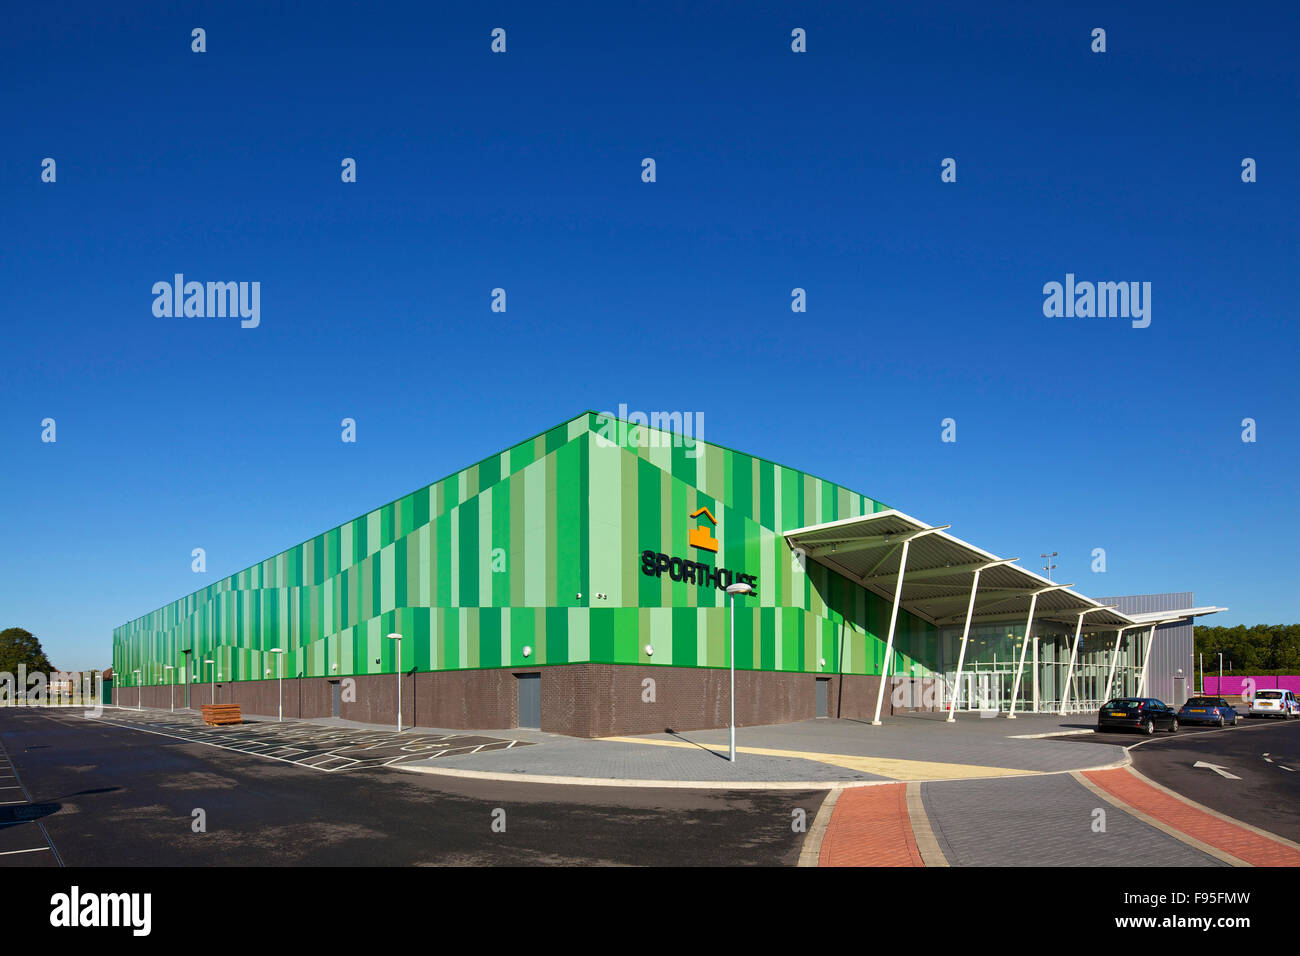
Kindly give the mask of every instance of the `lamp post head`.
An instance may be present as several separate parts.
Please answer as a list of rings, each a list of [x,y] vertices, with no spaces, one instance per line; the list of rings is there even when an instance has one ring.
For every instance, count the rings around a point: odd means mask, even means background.
[[[393,632],[386,635],[388,639],[400,641],[403,639],[403,635],[397,632]]]
[[[733,595],[745,595],[753,593],[753,588],[750,584],[743,582],[738,582],[730,585],[726,588],[726,593]]]

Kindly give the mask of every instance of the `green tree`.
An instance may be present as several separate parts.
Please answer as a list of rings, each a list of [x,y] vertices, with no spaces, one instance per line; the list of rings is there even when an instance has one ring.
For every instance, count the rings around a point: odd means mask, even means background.
[[[52,666],[39,641],[31,632],[16,626],[0,631],[0,672],[7,672],[16,676],[20,665],[25,666],[27,673],[39,672],[49,674],[52,670]]]

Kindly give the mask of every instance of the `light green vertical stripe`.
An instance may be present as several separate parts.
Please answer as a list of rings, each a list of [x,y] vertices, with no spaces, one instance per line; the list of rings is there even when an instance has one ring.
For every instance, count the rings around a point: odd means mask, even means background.
[[[590,633],[589,629],[590,611],[585,608],[569,608],[568,613],[568,644],[569,658],[571,662],[590,660]]]
[[[615,447],[602,447],[602,442],[594,441],[590,444],[589,466],[590,474],[590,523],[591,585],[593,592],[608,594],[608,607],[619,607],[624,603],[623,580],[625,567],[637,560],[634,555],[637,551],[635,544],[624,545],[622,520],[623,502],[621,497],[619,460],[624,453]]]
[[[619,554],[616,566],[622,570],[622,599],[619,605],[635,605],[639,599],[640,553],[647,545],[638,538],[638,511],[637,502],[638,473],[635,459],[620,449],[617,453],[618,477],[617,499],[620,503],[621,540],[625,551]]]
[[[380,611],[385,612],[394,609],[396,604],[395,589],[395,545],[389,545],[380,551],[380,572],[381,586]]]
[[[509,563],[510,570],[509,581],[511,606],[520,607],[527,605],[525,586],[527,557],[525,549],[526,525],[525,481],[521,473],[513,476],[510,481],[510,540]]]
[[[548,605],[546,567],[548,550],[546,511],[546,459],[542,459],[525,469],[523,473],[525,489],[525,547],[524,587],[526,605],[536,607],[544,607]]]
[[[544,507],[546,523],[545,576],[545,603],[554,606],[572,606],[574,595],[561,596],[558,592],[557,553],[557,509],[558,505],[557,460],[555,454],[550,454],[542,461],[545,471],[547,491]]]

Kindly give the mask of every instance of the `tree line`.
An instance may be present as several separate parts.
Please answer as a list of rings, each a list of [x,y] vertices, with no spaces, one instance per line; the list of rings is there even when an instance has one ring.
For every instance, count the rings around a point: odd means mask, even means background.
[[[1300,674],[1300,624],[1285,625],[1255,625],[1251,627],[1194,626],[1195,648],[1197,655],[1204,654],[1204,666],[1207,673],[1218,673],[1218,654],[1223,653],[1224,674]]]

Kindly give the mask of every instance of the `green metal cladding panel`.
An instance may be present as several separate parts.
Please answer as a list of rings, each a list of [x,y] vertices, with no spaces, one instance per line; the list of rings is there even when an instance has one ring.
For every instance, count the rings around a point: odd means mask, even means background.
[[[725,667],[728,623],[724,592],[641,574],[640,553],[647,548],[757,575],[759,595],[736,606],[738,667],[817,673],[879,674],[889,603],[814,563],[802,572],[780,533],[794,527],[885,510],[874,500],[792,469],[700,441],[674,444],[670,433],[611,421],[589,412],[113,630],[114,669],[120,686],[135,686],[137,667],[148,684],[182,680],[186,647],[198,662],[214,659],[219,680],[250,680],[278,674],[274,647],[285,647],[284,676],[342,676],[395,672],[396,650],[386,633],[403,633],[403,666],[438,670],[593,662]],[[930,625],[900,613],[895,666],[908,670],[934,638]],[[689,548],[690,512],[704,505],[717,517],[718,555]]]

